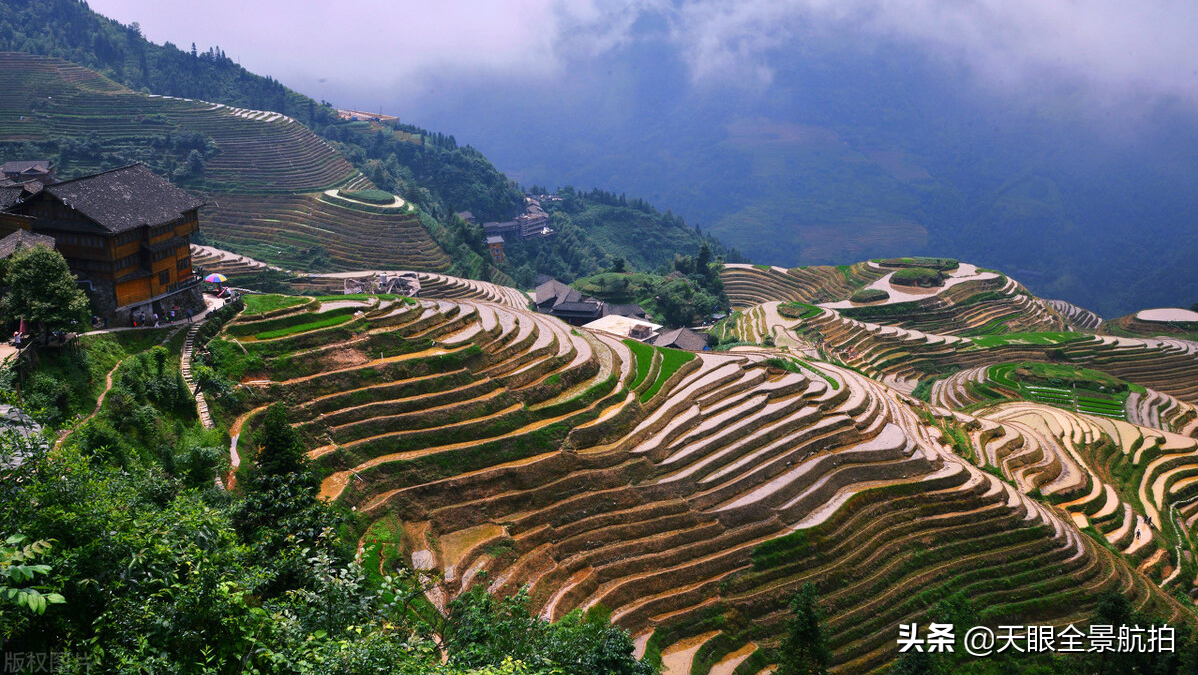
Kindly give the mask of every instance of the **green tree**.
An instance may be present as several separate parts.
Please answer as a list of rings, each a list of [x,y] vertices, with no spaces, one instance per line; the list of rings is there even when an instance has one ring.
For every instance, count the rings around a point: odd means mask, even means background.
[[[277,402],[268,408],[264,415],[262,427],[256,436],[258,449],[255,461],[257,472],[260,476],[282,476],[305,473],[308,469],[307,458],[303,443],[289,421],[286,409],[283,403]]]
[[[889,675],[934,675],[937,671],[930,655],[923,652],[915,651],[911,651],[902,654],[889,671]]]
[[[85,320],[89,304],[85,293],[77,287],[76,279],[70,272],[67,262],[60,253],[44,245],[38,245],[20,250],[11,257],[5,277],[8,290],[0,304],[0,308],[8,316],[21,318],[38,325],[41,332],[47,336],[50,330],[68,329],[73,323]]]
[[[780,648],[778,675],[826,675],[830,655],[824,640],[821,624],[824,612],[817,606],[818,594],[817,589],[813,583],[807,583],[795,593],[789,604],[792,615],[787,624],[787,633]]]

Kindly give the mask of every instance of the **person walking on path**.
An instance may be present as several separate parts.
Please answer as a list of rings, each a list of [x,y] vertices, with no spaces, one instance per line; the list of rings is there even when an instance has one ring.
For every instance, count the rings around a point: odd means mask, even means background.
[[[193,310],[189,307],[187,310],[187,319],[188,323],[192,323],[193,314]]]
[[[154,327],[159,327],[160,322],[160,318],[158,314],[155,312],[152,317],[154,322]]]

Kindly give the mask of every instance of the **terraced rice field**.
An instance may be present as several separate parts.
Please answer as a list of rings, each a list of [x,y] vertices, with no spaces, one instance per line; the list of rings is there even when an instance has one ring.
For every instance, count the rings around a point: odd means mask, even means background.
[[[308,192],[345,185],[361,176],[341,155],[303,125],[290,118],[266,111],[249,111],[206,102],[142,95],[86,69],[57,59],[14,53],[1,53],[0,66],[0,139],[7,141],[33,141],[66,137],[82,141],[91,138],[116,149],[153,134],[203,133],[213,141],[220,152],[206,162],[204,184],[207,189],[220,192]]]
[[[189,150],[161,150],[146,143],[146,137],[180,138],[198,134],[216,150],[206,158],[202,175],[184,178],[185,187],[202,193],[208,203],[201,213],[201,229],[216,242],[276,265],[302,270],[317,250],[323,250],[321,271],[372,269],[401,269],[441,271],[449,268],[450,258],[429,235],[416,209],[378,209],[325,197],[323,191],[341,188],[352,190],[374,187],[338,152],[300,122],[277,113],[233,108],[220,104],[139,94],[84,68],[60,60],[23,54],[0,53],[0,141],[42,141],[66,139],[95,145],[94,161],[73,156],[68,168],[75,173],[101,169],[101,156],[116,153],[154,163],[165,151],[177,163],[184,163]]]
[[[362,520],[361,543],[385,568],[400,564],[441,571],[429,600],[440,607],[473,583],[506,594],[528,586],[534,608],[547,619],[601,604],[636,637],[637,650],[661,655],[673,672],[756,674],[770,671],[788,616],[785,605],[796,588],[813,581],[829,614],[827,629],[835,673],[882,672],[896,656],[896,625],[926,619],[929,603],[960,592],[974,600],[987,623],[1084,621],[1103,590],[1119,590],[1141,609],[1182,622],[1192,615],[1167,592],[1190,593],[1198,576],[1189,533],[1198,517],[1198,450],[1194,407],[1155,388],[1127,401],[1127,421],[1018,400],[960,413],[948,379],[928,405],[895,388],[896,373],[922,374],[913,364],[1002,357],[1051,348],[1043,345],[976,346],[972,340],[844,319],[828,308],[806,319],[787,319],[772,301],[741,314],[746,329],[773,336],[778,348],[672,357],[670,353],[573,328],[464,280],[423,274],[421,283],[441,297],[410,302],[366,299],[342,307],[312,301],[230,323],[224,336],[261,360],[259,372],[245,372],[242,386],[251,394],[234,427],[250,430],[266,404],[283,400],[323,474],[322,496],[354,509]],[[1088,336],[1061,347],[1080,358],[1122,364],[1132,375],[1180,390],[1194,356],[1181,345],[1122,344]],[[822,358],[793,359],[816,332],[822,336]],[[350,318],[321,327],[320,313]],[[1149,361],[1174,365],[1149,376]],[[302,329],[271,338],[284,325]]]
[[[321,199],[322,193],[288,195],[224,195],[204,209],[201,214],[203,228],[210,238],[237,247],[275,247],[270,260],[284,267],[296,267],[288,257],[290,250],[302,252],[319,246],[327,252],[332,262],[324,272],[367,269],[442,270],[449,268],[450,258],[430,236],[416,212],[372,213],[342,206]]]

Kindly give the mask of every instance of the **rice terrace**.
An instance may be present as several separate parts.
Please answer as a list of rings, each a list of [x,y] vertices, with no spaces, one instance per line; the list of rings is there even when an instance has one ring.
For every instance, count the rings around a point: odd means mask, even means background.
[[[1066,260],[1065,235],[1078,240],[1078,257],[1120,245],[1134,255],[1188,214],[1135,209],[1149,235],[1106,239],[1084,228],[1108,197],[1097,149],[1083,189],[1039,167],[1016,173],[1004,148],[992,161],[931,157],[940,143],[990,134],[988,119],[950,128],[953,105],[927,117],[945,136],[925,131],[894,141],[909,95],[898,88],[831,107],[833,69],[803,72],[809,119],[792,121],[752,112],[796,73],[757,63],[752,40],[674,63],[691,81],[618,82],[654,40],[712,45],[692,32],[699,13],[789,32],[794,26],[745,2],[732,11],[718,2],[629,10],[622,33],[592,32],[611,9],[546,11],[583,38],[629,50],[599,104],[580,93],[590,74],[558,49],[554,22],[520,15],[520,33],[497,11],[437,25],[442,12],[405,4],[394,54],[354,43],[354,71],[330,29],[348,14],[361,30],[399,17],[382,5],[321,18],[327,47],[287,34],[297,67],[320,54],[311,89],[345,100],[336,107],[249,71],[218,47],[182,49],[99,14],[80,0],[0,1],[0,540],[1,672],[365,675],[1198,675],[1198,307],[1171,307],[1193,280],[1164,256],[1150,292],[1137,283],[1091,306],[1075,284],[1112,259]],[[696,148],[641,146],[614,179],[657,185],[656,165],[732,157],[681,193],[707,210],[701,228],[664,205],[680,192],[647,187],[659,206],[611,187],[538,186],[542,172],[581,147],[595,168],[692,104],[712,122]],[[564,154],[502,172],[478,149],[375,102],[400,81],[414,110],[467,107],[519,140],[533,127]],[[543,87],[571,103],[578,126],[603,122],[603,139],[576,136],[515,112],[543,95],[491,73],[458,81],[475,52],[494,51],[496,73],[511,42],[532,50],[519,75],[540,87],[559,65],[579,88]],[[705,62],[754,61],[730,121],[701,106]],[[1000,269],[999,249],[1031,232],[1045,235],[1022,268]],[[425,72],[395,70],[452,35],[453,58]],[[1131,184],[1153,200],[1171,188],[1146,173]],[[985,145],[1021,149],[1016,121]],[[981,176],[989,198],[943,185]],[[900,82],[908,67],[869,59],[872,68]],[[755,201],[742,178],[750,175],[774,201]],[[1173,231],[1171,245],[1184,253],[1194,233]],[[634,126],[625,107],[655,111]],[[510,106],[489,106],[500,83]],[[473,35],[481,21],[503,41]],[[972,224],[950,233],[933,220]]]
[[[533,609],[549,620],[602,604],[635,637],[638,653],[659,656],[669,672],[757,673],[775,666],[772,655],[786,629],[785,597],[813,581],[832,610],[828,624],[835,673],[881,670],[894,656],[891,626],[920,619],[936,601],[964,592],[996,623],[1029,617],[1061,624],[1085,619],[1102,590],[1119,589],[1139,608],[1178,622],[1196,585],[1191,532],[1198,515],[1198,345],[1177,339],[1112,337],[1082,326],[999,272],[979,274],[915,301],[853,306],[846,299],[894,271],[881,260],[852,266],[787,270],[729,266],[722,273],[737,311],[713,330],[736,336],[734,351],[687,354],[574,328],[528,309],[508,288],[433,276],[436,300],[302,298],[279,310],[239,314],[205,347],[249,395],[218,417],[245,436],[272,402],[282,401],[323,477],[321,495],[360,514],[359,545],[372,569],[408,565],[438,573],[428,598],[441,607],[475,583],[503,595],[527,586]]]

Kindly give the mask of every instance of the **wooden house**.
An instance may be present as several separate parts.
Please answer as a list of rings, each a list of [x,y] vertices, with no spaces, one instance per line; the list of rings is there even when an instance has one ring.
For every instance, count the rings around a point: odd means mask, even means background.
[[[89,288],[97,313],[109,316],[126,315],[136,309],[155,311],[174,304],[190,306],[200,303],[197,278],[192,271],[189,238],[198,231],[198,210],[205,202],[162,179],[139,163],[110,171],[49,185],[35,191],[26,191],[0,215],[0,237],[18,228],[55,238],[55,246],[84,285]]]

